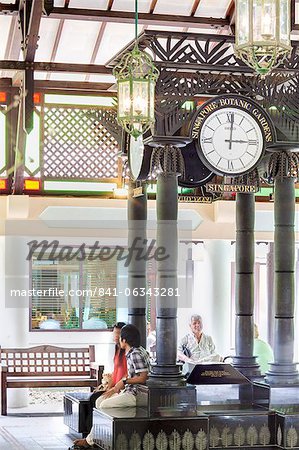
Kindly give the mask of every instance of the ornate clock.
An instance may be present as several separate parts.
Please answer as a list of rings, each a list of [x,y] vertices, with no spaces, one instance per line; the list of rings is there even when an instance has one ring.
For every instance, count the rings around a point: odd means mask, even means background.
[[[198,154],[203,163],[212,171],[220,175],[226,175],[237,176],[249,172],[256,167],[264,154],[266,144],[271,145],[275,138],[275,132],[271,120],[263,109],[257,104],[251,100],[237,95],[229,95],[227,96],[221,96],[207,102],[197,111],[191,125],[191,134],[195,141]]]

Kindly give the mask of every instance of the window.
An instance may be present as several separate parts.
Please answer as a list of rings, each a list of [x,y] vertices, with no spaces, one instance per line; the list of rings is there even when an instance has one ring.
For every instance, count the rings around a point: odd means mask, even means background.
[[[111,328],[116,321],[116,303],[117,255],[113,256],[109,259],[104,261],[97,259],[89,260],[87,247],[84,261],[78,261],[76,257],[68,258],[53,258],[48,250],[42,255],[34,253],[31,262],[31,317],[30,330],[73,330],[104,329]],[[68,251],[76,252],[79,248],[67,246]]]

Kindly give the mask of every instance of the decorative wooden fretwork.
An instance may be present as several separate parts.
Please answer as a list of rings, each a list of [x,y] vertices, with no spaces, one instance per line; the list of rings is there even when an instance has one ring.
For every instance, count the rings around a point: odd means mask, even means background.
[[[253,74],[253,70],[246,65],[239,59],[235,57],[233,45],[234,45],[234,37],[229,35],[204,34],[177,32],[147,30],[139,37],[139,45],[150,50],[155,57],[155,63],[164,67],[179,69],[197,70],[212,72],[243,73]],[[299,70],[298,43],[292,42],[293,50],[291,55],[276,71],[291,71],[295,72]]]
[[[235,57],[233,49],[233,38],[228,36],[192,34],[183,34],[178,39],[178,35],[172,36],[169,33],[166,37],[152,34],[149,43],[149,47],[156,57],[156,61],[167,62],[168,67],[178,68],[182,63],[191,65],[191,67],[200,65],[204,69],[208,70],[212,67],[216,65],[223,70],[227,67],[231,68],[236,67],[242,67],[243,71],[248,72],[247,68],[244,63]]]
[[[139,37],[139,45],[153,55],[156,63],[159,67],[160,75],[156,87],[156,135],[170,136],[175,134],[191,120],[192,112],[181,108],[186,100],[196,100],[199,96],[220,95],[239,92],[238,93],[258,101],[269,112],[278,132],[278,140],[299,141],[299,119],[296,115],[298,110],[299,100],[299,60],[298,43],[292,42],[293,50],[290,57],[276,70],[262,81],[253,71],[234,55],[234,37],[226,35],[215,35],[147,30]],[[188,134],[187,126],[181,132],[183,136]],[[117,63],[119,54],[113,63]]]
[[[117,138],[121,134],[117,131],[116,116],[114,110],[108,108],[84,107],[65,105],[52,105],[44,108],[43,120],[44,128],[44,144],[42,154],[42,178],[47,179],[67,180],[71,179],[90,180],[99,180],[116,179],[119,173],[118,164],[118,157],[119,149]]]
[[[161,171],[165,174],[169,174],[173,173],[180,174],[183,178],[185,173],[185,169],[184,160],[182,154],[181,149],[175,146],[171,145],[166,145],[163,147],[159,147],[155,148],[152,154],[151,165],[151,170],[156,169],[157,176]]]
[[[272,179],[278,177],[282,179],[287,177],[290,178],[298,178],[299,174],[299,153],[294,153],[286,151],[277,152],[272,154],[270,159],[269,166],[269,174]]]
[[[210,96],[228,94],[237,92],[256,101],[267,110],[271,117],[279,135],[279,140],[294,141],[299,141],[299,117],[298,113],[299,97],[299,75],[288,73],[280,74],[274,73],[263,80],[256,76],[250,76],[243,74],[222,74],[195,72],[184,73],[166,69],[160,69],[160,76],[156,86],[157,97],[156,110],[157,115],[156,134],[161,135],[173,135],[181,128],[188,124],[194,112],[186,110],[181,106],[188,100],[194,100],[201,96]],[[189,134],[186,126],[182,134]]]

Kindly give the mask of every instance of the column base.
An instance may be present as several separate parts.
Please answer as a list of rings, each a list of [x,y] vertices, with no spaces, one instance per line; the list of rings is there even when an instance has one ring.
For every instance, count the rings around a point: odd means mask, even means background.
[[[250,357],[234,356],[233,359],[233,363],[232,365],[244,375],[247,377],[251,377],[260,376],[261,374],[260,367],[256,360],[256,356]]]
[[[270,368],[265,375],[265,381],[271,385],[278,385],[295,384],[299,382],[299,374],[296,368],[298,366],[293,363],[273,363],[269,364]]]
[[[171,386],[159,386],[151,385],[149,386],[142,386],[137,396],[137,406],[143,406],[147,405],[150,416],[168,417],[187,416],[196,416],[197,412],[196,390],[196,386],[183,386],[179,387]]]
[[[147,383],[148,386],[159,387],[179,387],[186,386],[186,381],[183,375],[181,370],[182,368],[182,364],[170,365],[165,365],[155,363],[151,365],[151,371]]]

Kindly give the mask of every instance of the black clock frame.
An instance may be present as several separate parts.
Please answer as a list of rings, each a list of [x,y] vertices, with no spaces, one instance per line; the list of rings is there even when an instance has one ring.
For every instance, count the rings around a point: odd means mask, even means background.
[[[257,103],[249,98],[234,94],[218,96],[207,101],[197,109],[190,123],[189,130],[189,134],[195,141],[195,146],[199,157],[206,167],[218,175],[237,176],[245,174],[252,171],[259,163],[265,154],[266,148],[274,144],[277,141],[275,128],[270,117],[264,109]],[[200,133],[203,126],[206,121],[215,111],[219,111],[228,108],[235,108],[247,113],[253,118],[260,128],[263,138],[263,148],[260,157],[254,166],[243,172],[234,172],[236,173],[222,171],[212,165],[205,157],[202,150],[200,142]]]

